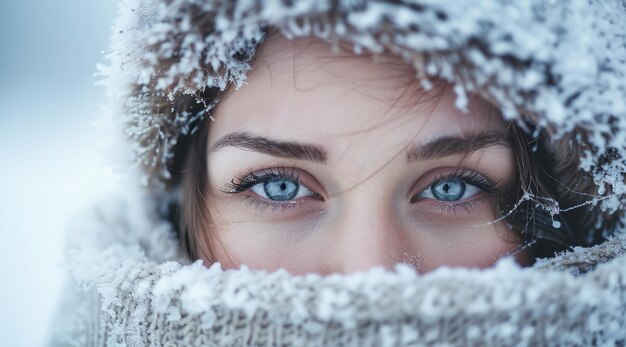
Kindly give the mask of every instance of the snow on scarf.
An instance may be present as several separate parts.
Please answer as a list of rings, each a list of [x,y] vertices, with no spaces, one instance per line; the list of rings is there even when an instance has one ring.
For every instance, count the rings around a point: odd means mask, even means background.
[[[379,268],[358,274],[322,276],[316,275],[292,276],[283,271],[222,270],[218,263],[206,269],[200,262],[188,264],[177,255],[177,242],[172,236],[169,224],[151,216],[151,209],[138,192],[127,200],[114,200],[86,215],[83,223],[76,226],[70,264],[76,288],[69,290],[56,328],[54,345],[60,346],[371,346],[491,345],[508,346],[572,345],[579,346],[624,344],[626,336],[626,240],[615,239],[591,248],[577,248],[573,252],[536,263],[533,268],[522,268],[509,258],[486,270],[441,268],[422,276],[408,265],[398,265],[393,272]]]

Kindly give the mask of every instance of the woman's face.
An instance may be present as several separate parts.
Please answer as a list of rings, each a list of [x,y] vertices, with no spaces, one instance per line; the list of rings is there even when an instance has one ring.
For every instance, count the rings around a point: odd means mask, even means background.
[[[310,273],[350,273],[378,266],[390,267],[398,263],[407,263],[424,272],[443,266],[487,267],[519,246],[519,237],[502,222],[495,223],[498,198],[515,184],[514,156],[507,137],[504,123],[481,101],[472,99],[468,114],[454,107],[455,95],[448,87],[437,93],[425,93],[414,81],[415,73],[398,58],[386,57],[376,64],[371,57],[332,52],[330,45],[316,39],[301,38],[289,41],[278,34],[269,38],[262,46],[245,85],[225,97],[214,112],[208,139],[208,189],[204,193],[212,226],[208,231],[212,255],[228,269],[244,265],[252,268],[271,270],[283,268],[294,274]]]

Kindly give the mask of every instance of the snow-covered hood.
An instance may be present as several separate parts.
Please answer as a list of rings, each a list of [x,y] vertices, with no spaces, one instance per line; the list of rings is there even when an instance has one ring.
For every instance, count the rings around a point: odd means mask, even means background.
[[[477,93],[499,106],[506,118],[529,121],[548,131],[555,144],[564,139],[580,144],[580,167],[590,173],[598,193],[587,200],[598,212],[598,219],[623,216],[626,166],[626,5],[621,1],[507,1],[423,0],[407,1],[286,1],[124,0],[108,57],[110,64],[101,68],[112,101],[107,110],[126,129],[136,159],[140,162],[149,190],[131,190],[93,210],[76,229],[69,264],[80,291],[71,293],[67,311],[55,341],[63,344],[140,346],[149,345],[303,345],[395,346],[400,345],[626,345],[626,241],[619,227],[612,239],[592,248],[581,248],[523,269],[507,259],[486,270],[442,268],[422,276],[406,265],[391,271],[376,269],[364,273],[323,277],[317,275],[295,276],[244,269],[223,271],[217,264],[208,269],[199,263],[188,264],[181,253],[170,223],[159,216],[159,192],[177,179],[170,170],[178,140],[192,132],[200,119],[207,116],[225,88],[243,84],[250,61],[268,26],[279,27],[287,37],[314,35],[332,42],[351,42],[357,50],[395,52],[424,73],[423,84],[428,86],[428,76],[438,76],[454,84],[459,108],[465,107],[468,93]],[[215,88],[214,99],[205,101],[195,113],[181,107],[208,88]]]
[[[120,15],[112,37],[112,48],[107,56],[111,64],[101,68],[110,96],[109,112],[123,121],[137,160],[146,171],[145,179],[154,186],[172,179],[171,167],[178,139],[193,132],[199,120],[208,115],[219,99],[220,93],[232,84],[236,89],[244,82],[257,46],[262,42],[268,26],[279,28],[286,37],[314,35],[335,44],[342,42],[351,44],[357,53],[363,51],[375,52],[389,51],[401,56],[421,74],[423,85],[429,86],[429,76],[437,76],[455,85],[458,107],[465,108],[468,102],[467,93],[476,93],[497,105],[507,119],[525,119],[548,131],[555,141],[565,137],[581,145],[581,167],[591,173],[603,199],[598,200],[603,210],[615,211],[621,208],[626,187],[621,173],[625,171],[626,115],[626,4],[619,0],[582,1],[578,0],[550,1],[467,0],[419,1],[360,0],[236,1],[150,0],[127,0],[120,3]],[[216,90],[208,97],[202,94],[208,89]],[[188,108],[190,101],[203,107]]]

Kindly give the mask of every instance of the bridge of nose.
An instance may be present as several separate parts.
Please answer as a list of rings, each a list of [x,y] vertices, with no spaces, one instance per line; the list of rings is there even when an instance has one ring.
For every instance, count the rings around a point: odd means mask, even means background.
[[[410,238],[400,218],[401,214],[395,211],[394,202],[383,194],[372,191],[365,187],[360,191],[358,187],[341,197],[341,210],[330,223],[327,243],[330,251],[330,259],[335,268],[334,271],[344,273],[364,271],[374,267],[392,268],[396,264],[402,262],[411,262],[410,258],[415,257],[415,251]]]

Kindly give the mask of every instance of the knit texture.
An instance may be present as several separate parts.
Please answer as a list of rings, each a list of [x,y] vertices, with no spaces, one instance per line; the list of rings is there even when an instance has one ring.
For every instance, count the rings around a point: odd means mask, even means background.
[[[181,252],[171,225],[158,213],[164,187],[175,178],[171,168],[178,140],[193,133],[199,121],[208,116],[225,90],[243,85],[256,49],[272,26],[288,37],[316,36],[334,45],[348,43],[357,52],[394,52],[416,68],[416,76],[427,89],[433,76],[453,83],[459,109],[467,107],[468,93],[476,93],[497,105],[507,119],[529,122],[548,132],[554,141],[567,140],[581,147],[580,165],[590,176],[598,191],[581,204],[598,210],[598,221],[624,211],[626,155],[626,7],[621,0],[508,1],[504,0],[415,0],[411,1],[313,0],[289,1],[123,0],[105,65],[100,67],[111,102],[106,111],[125,130],[148,190],[134,189],[133,185],[83,216],[71,236],[68,266],[72,275],[51,343],[56,346],[266,346],[381,346],[482,345],[555,346],[626,346],[626,236],[620,228],[604,243],[539,261],[531,268],[521,268],[508,258],[487,269],[442,268],[420,275],[411,267],[400,264],[392,271],[377,269],[351,275],[293,276],[281,271],[271,273],[243,269],[224,271],[216,264],[207,269],[200,263],[189,264]],[[550,213],[559,213],[558,204]]]
[[[67,306],[55,331],[54,346],[337,346],[429,346],[433,345],[556,346],[625,345],[626,339],[626,239],[614,239],[593,248],[580,248],[554,258],[540,261],[532,268],[521,268],[511,259],[501,261],[489,269],[441,268],[427,274],[419,274],[409,265],[398,265],[392,272],[380,268],[357,274],[323,276],[315,275],[293,276],[283,271],[221,270],[219,263],[207,268],[200,262],[186,264],[175,254],[176,245],[169,235],[168,225],[150,217],[149,209],[142,209],[140,200],[131,199],[99,208],[85,218],[85,224],[75,226],[75,245],[69,265],[80,290],[69,292]]]

